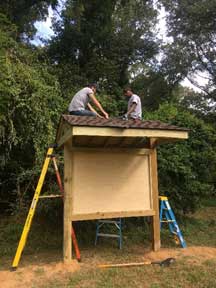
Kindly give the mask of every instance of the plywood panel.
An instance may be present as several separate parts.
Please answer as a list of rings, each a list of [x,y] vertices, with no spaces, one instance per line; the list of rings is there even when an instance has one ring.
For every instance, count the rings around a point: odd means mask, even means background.
[[[73,215],[82,214],[91,214],[100,212],[104,213],[121,212],[147,210],[151,210],[151,192],[149,176],[149,156],[123,153],[118,153],[112,154],[104,152],[99,153],[95,152],[79,151],[74,152],[73,183],[74,187],[73,204]]]

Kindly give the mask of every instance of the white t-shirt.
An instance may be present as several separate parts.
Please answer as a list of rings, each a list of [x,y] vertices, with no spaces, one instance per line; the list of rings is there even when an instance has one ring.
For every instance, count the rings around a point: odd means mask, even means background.
[[[70,103],[68,108],[69,112],[73,111],[77,111],[84,110],[87,108],[87,105],[89,101],[89,96],[90,94],[94,94],[92,89],[88,88],[90,87],[86,87],[82,89],[75,94]]]
[[[142,119],[142,110],[141,101],[139,96],[135,94],[134,94],[129,98],[128,105],[128,111],[134,102],[135,104],[136,102],[136,106],[135,110],[128,116],[134,119]]]

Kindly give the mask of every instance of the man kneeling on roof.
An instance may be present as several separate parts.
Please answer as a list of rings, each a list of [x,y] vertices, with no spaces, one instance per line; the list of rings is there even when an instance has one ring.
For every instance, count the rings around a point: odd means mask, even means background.
[[[69,113],[70,115],[85,116],[90,116],[104,118],[108,119],[109,117],[108,113],[104,110],[102,106],[95,96],[96,90],[96,84],[91,83],[93,84],[90,84],[86,87],[77,92],[73,97],[68,108]],[[102,117],[92,106],[89,102],[93,103],[101,112],[103,115]]]
[[[141,101],[139,96],[133,93],[132,89],[128,87],[129,88],[125,88],[124,91],[123,90],[125,96],[129,99],[128,102],[128,108],[127,112],[123,117],[123,119],[127,120],[128,119],[142,119],[142,110]]]

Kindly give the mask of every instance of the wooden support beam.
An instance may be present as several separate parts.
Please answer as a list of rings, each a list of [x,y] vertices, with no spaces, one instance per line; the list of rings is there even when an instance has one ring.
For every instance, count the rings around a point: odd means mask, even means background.
[[[160,238],[160,228],[159,209],[159,200],[158,187],[158,183],[157,164],[157,151],[156,149],[157,139],[151,137],[150,142],[151,153],[150,156],[150,164],[152,183],[152,192],[153,208],[154,212],[155,210],[155,214],[152,218],[152,244],[154,252],[159,250],[161,245]]]
[[[91,146],[92,142],[94,141],[94,137],[92,136],[90,136],[87,143],[86,142],[86,146]]]
[[[120,147],[124,148],[125,146],[126,148],[126,144],[128,143],[128,138],[126,137],[122,137],[122,140],[120,144]],[[129,137],[129,143],[131,139]]]
[[[64,148],[64,233],[63,254],[63,259],[65,263],[69,263],[72,259],[72,251],[71,230],[71,226],[71,224],[72,226],[70,214],[71,216],[72,202],[72,184],[73,166],[73,162],[71,150],[71,143],[70,139],[65,143]]]
[[[104,148],[108,147],[109,143],[109,141],[110,137],[105,137],[105,140],[103,144],[103,148]]]
[[[123,218],[130,217],[147,216],[151,216],[155,214],[156,213],[152,210],[141,210],[139,211],[127,211],[109,212],[100,212],[88,214],[74,214],[74,216],[72,212],[71,219],[74,221],[90,220],[99,219],[120,218],[119,217]]]
[[[61,147],[64,143],[68,141],[68,139],[72,137],[72,128],[71,126],[67,124],[68,125],[64,124],[66,125],[62,128],[61,132],[62,133],[57,136],[57,141],[58,147]]]
[[[112,147],[108,148],[104,147],[100,148],[90,147],[71,147],[70,150],[71,152],[75,152],[92,153],[98,152],[96,153],[108,153],[112,154],[119,153],[123,153],[139,155],[148,155],[152,152],[151,151],[150,149],[138,148],[117,148]]]

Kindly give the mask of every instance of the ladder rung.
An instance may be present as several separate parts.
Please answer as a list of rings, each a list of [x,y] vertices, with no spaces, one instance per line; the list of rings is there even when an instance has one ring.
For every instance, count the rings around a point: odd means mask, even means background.
[[[107,220],[98,220],[99,223],[106,223],[113,224],[118,223],[121,221]]]
[[[120,236],[115,234],[110,234],[102,233],[98,233],[97,236],[106,237],[120,238]]]
[[[175,222],[175,220],[162,220],[159,222],[165,222],[166,223],[171,222]]]
[[[38,197],[41,199],[44,198],[59,198],[63,196],[61,195],[43,195]]]

